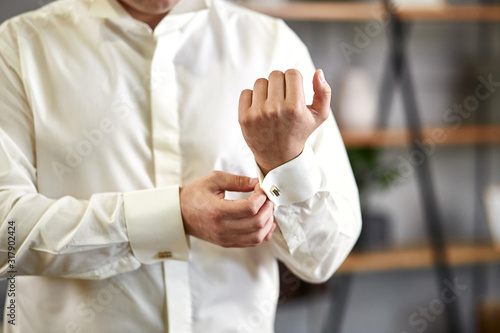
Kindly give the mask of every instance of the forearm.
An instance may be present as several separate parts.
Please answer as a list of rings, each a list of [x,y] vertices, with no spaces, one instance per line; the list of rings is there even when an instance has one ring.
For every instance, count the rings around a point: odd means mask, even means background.
[[[19,275],[36,275],[91,278],[103,278],[107,275],[137,268],[139,263],[132,254],[128,241],[123,212],[123,196],[116,194],[107,194],[95,195],[88,201],[79,200],[69,197],[53,200],[36,193],[30,193],[18,190],[1,190],[0,200],[3,204],[0,213],[1,218],[0,233],[0,273],[3,277],[8,269],[7,260],[7,235],[11,220],[15,226],[15,245],[16,267]]]
[[[278,207],[275,212],[275,217],[281,232],[274,235],[272,245],[276,255],[283,262],[298,276],[304,280],[311,282],[322,282],[328,279],[338,268],[347,256],[357,239],[356,228],[361,225],[356,217],[355,210],[344,198],[339,197],[335,198],[326,192],[320,192],[312,198],[299,204]]]
[[[168,193],[178,191],[177,187],[170,189],[159,189],[122,193],[109,193],[95,194],[88,200],[78,200],[72,197],[64,197],[56,200],[45,197],[37,193],[14,190],[0,190],[0,202],[3,202],[0,213],[0,276],[4,277],[9,269],[8,255],[9,249],[8,244],[9,226],[14,225],[14,249],[18,275],[34,275],[89,279],[100,279],[136,269],[142,264],[147,264],[169,259],[184,260],[190,255],[179,212],[175,209],[179,202],[170,201]],[[155,203],[149,196],[155,196],[163,204]],[[145,208],[148,212],[138,217]],[[145,205],[143,201],[150,201],[150,206]],[[159,254],[168,252],[168,256]]]
[[[331,276],[345,258],[358,238],[361,227],[361,219],[357,189],[338,130],[332,118],[322,125],[311,139],[303,154],[299,157],[303,161],[293,166],[294,174],[279,174],[273,183],[283,183],[287,185],[281,189],[281,193],[278,198],[269,190],[272,185],[269,181],[276,170],[271,172],[264,180],[264,186],[267,190],[269,198],[276,203],[275,216],[282,234],[275,233],[272,244],[278,258],[284,262],[299,276],[305,280],[319,282]]]

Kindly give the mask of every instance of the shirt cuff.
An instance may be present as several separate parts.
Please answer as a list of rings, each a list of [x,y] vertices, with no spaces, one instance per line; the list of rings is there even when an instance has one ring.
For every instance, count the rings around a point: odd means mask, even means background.
[[[173,259],[185,261],[189,260],[189,247],[187,235],[185,233],[181,214],[179,196],[179,186],[172,186],[170,187],[130,192],[124,193],[124,203],[125,217],[130,244],[135,257],[143,264],[151,264],[167,259]]]
[[[284,205],[288,205],[304,201],[310,198],[320,190],[322,181],[322,172],[320,167],[316,160],[313,152],[311,148],[306,146],[301,154],[294,159],[272,170],[264,177],[259,167],[257,167],[259,173],[260,185],[269,199],[277,206]]]

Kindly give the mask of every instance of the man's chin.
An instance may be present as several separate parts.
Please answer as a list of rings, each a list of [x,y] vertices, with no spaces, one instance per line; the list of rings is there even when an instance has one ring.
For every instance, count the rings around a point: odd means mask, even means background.
[[[137,11],[144,13],[142,14],[157,15],[166,14],[181,0],[117,0],[126,6],[132,8]]]

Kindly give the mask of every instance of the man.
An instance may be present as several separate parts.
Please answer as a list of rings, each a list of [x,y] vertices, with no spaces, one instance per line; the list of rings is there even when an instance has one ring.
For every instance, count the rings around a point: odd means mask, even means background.
[[[329,112],[330,90],[321,71],[315,73],[306,48],[283,22],[218,0],[62,0],[8,21],[0,27],[0,274],[7,279],[13,270],[15,295],[7,298],[4,332],[272,332],[279,285],[276,258],[284,262],[295,274],[310,282],[322,282],[330,277],[350,251],[361,229],[357,191],[339,133]],[[301,74],[306,78],[307,97],[314,95],[311,105],[306,105]],[[15,245],[9,249],[9,233],[15,229]]]

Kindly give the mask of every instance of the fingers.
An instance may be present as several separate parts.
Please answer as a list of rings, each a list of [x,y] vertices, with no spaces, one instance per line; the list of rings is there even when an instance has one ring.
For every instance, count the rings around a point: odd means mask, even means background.
[[[264,241],[265,241],[268,236],[269,236],[269,240],[270,238],[269,233],[272,237],[272,231],[276,228],[276,224],[274,222],[274,216],[271,215],[266,221],[265,225],[260,229],[256,231],[242,236],[242,241],[241,239],[242,244],[246,244],[248,246],[254,246],[258,245]]]
[[[255,186],[258,182],[258,178],[251,178],[244,176],[236,175],[220,171],[213,171],[210,175],[214,184],[218,190],[226,191],[249,192],[253,190]]]
[[[303,88],[302,75],[298,70],[294,69],[290,69],[285,72],[286,99],[288,101],[298,103],[305,103],[304,93]]]
[[[314,94],[313,101],[310,107],[312,110],[316,112],[318,117],[323,120],[327,118],[330,111],[331,89],[329,85],[325,79],[323,71],[319,68],[315,73],[313,79],[313,86]]]
[[[255,81],[252,98],[252,104],[257,105],[259,105],[265,102],[268,96],[268,82],[265,78],[261,78]]]
[[[273,208],[274,206],[272,202],[268,200],[266,200],[260,209],[256,214],[239,219],[233,219],[227,221],[227,228],[234,230],[235,234],[248,234],[252,233],[257,232],[263,228],[268,223],[270,218],[273,217]]]
[[[254,192],[248,199],[230,200],[222,200],[218,203],[220,204],[219,208],[221,212],[221,218],[228,219],[240,219],[245,218],[252,217],[258,214],[267,200],[267,196],[263,193],[258,192]]]
[[[251,178],[227,173],[219,171],[214,171],[209,176],[209,178],[212,183],[212,187],[221,200],[214,201],[211,214],[214,219],[237,219],[254,216],[258,213],[262,206],[266,202],[267,197],[260,187],[257,178]],[[248,199],[230,200],[223,199],[225,191],[246,192],[254,191]]]
[[[269,75],[268,88],[268,100],[280,101],[284,100],[285,96],[285,75],[283,72],[279,71],[274,71]]]
[[[244,112],[250,108],[252,103],[252,99],[253,91],[248,89],[244,90],[243,90],[240,96],[238,109],[239,111],[239,117],[241,118],[243,112]]]
[[[268,240],[271,238],[272,234],[276,227],[273,214],[273,202],[267,201],[257,216],[240,220],[230,221],[231,225],[227,226],[234,229],[236,233],[230,238],[230,244],[225,244],[222,246],[232,246],[239,243],[238,247],[249,247],[258,245],[267,239]],[[243,232],[246,230],[252,230],[249,232]]]
[[[273,222],[273,225],[270,232],[268,233],[264,239],[264,241],[268,241],[272,238],[273,234],[273,233],[277,227],[277,224]],[[274,218],[273,219],[274,221]]]
[[[301,73],[295,69],[289,69],[284,73],[280,71],[273,71],[269,76],[269,80],[262,78],[256,80],[253,90],[245,90],[241,92],[239,103],[239,111],[241,112],[248,109],[252,105],[258,105],[263,103],[267,100],[290,100],[296,102],[304,103],[305,101],[303,87],[303,82]]]

